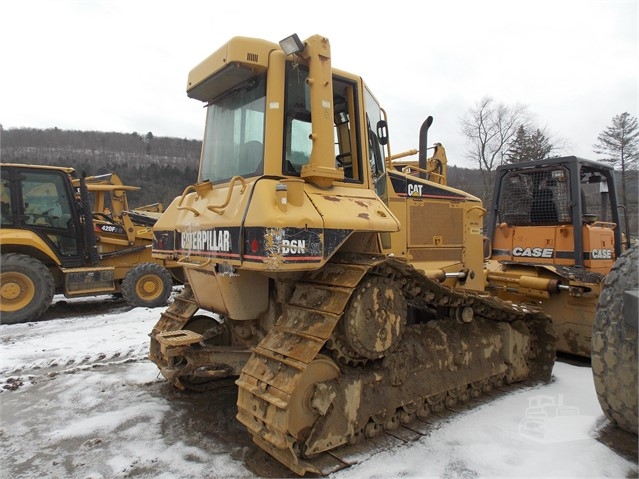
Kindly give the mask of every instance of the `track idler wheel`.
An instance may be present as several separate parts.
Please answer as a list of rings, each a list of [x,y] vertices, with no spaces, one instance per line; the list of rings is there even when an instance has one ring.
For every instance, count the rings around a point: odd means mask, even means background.
[[[326,413],[336,393],[325,383],[338,377],[340,371],[336,364],[328,357],[320,354],[308,365],[290,397],[288,412],[288,431],[297,441],[303,441],[319,416]]]

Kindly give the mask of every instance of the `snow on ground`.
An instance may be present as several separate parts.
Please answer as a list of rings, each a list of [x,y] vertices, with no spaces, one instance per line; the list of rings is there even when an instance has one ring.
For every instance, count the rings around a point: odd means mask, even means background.
[[[1,477],[16,479],[37,477],[99,479],[132,477],[141,478],[222,478],[290,475],[276,465],[265,469],[271,459],[254,446],[241,425],[234,418],[236,388],[231,384],[210,393],[195,395],[178,392],[159,377],[157,368],[147,359],[148,335],[164,308],[120,308],[105,313],[101,307],[94,316],[80,316],[16,325],[0,325],[0,405]],[[577,477],[637,477],[638,465],[602,443],[600,433],[607,423],[596,399],[590,368],[557,362],[552,383],[520,390],[480,405],[434,425],[431,432],[415,442],[378,453],[362,463],[332,474],[330,478],[374,478]]]
[[[90,318],[75,318],[2,326],[2,352],[0,358],[0,377],[10,374],[61,366],[81,368],[83,364],[90,364],[100,361],[118,361],[119,357],[135,360],[145,357],[148,353],[148,335],[160,315],[156,312],[151,313],[143,308],[139,308],[114,314],[100,314]]]

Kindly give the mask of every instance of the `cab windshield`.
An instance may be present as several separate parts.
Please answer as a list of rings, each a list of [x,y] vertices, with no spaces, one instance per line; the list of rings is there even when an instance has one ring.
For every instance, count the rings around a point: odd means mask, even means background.
[[[214,183],[225,182],[238,175],[245,177],[261,175],[263,171],[263,153],[266,94],[266,75],[260,75],[241,85],[207,105],[207,114],[200,171],[200,181],[209,180]]]

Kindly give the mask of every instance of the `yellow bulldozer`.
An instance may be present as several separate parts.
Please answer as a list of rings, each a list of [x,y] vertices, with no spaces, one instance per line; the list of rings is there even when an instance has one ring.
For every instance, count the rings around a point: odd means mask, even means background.
[[[184,267],[185,289],[160,317],[151,334],[150,356],[166,379],[179,388],[201,389],[220,378],[234,377],[238,386],[237,417],[258,445],[297,474],[322,473],[349,463],[339,456],[350,444],[372,445],[374,436],[418,422],[433,412],[468,401],[512,383],[549,380],[555,359],[555,335],[550,317],[535,306],[503,300],[487,291],[482,228],[486,211],[478,198],[446,184],[446,153],[441,143],[428,148],[428,131],[433,119],[429,116],[419,130],[419,150],[391,154],[387,114],[361,77],[332,67],[329,40],[316,34],[302,42],[296,34],[277,43],[244,37],[233,38],[189,72],[187,95],[206,104],[206,122],[198,181],[172,202],[153,227],[153,256],[177,262]]]
[[[73,168],[22,164],[1,164],[2,208],[0,239],[1,256],[0,267],[0,322],[7,324],[35,321],[43,314],[52,302],[54,294],[62,294],[68,298],[106,294],[120,294],[133,306],[157,307],[165,303],[171,293],[174,282],[179,282],[181,267],[155,259],[151,256],[152,226],[161,212],[161,205],[150,205],[137,209],[129,207],[126,193],[140,188],[123,184],[116,174],[80,178]]]

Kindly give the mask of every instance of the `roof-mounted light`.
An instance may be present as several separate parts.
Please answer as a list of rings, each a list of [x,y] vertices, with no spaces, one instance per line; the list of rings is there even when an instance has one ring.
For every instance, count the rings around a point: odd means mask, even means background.
[[[294,34],[288,37],[287,37],[279,42],[280,45],[286,55],[296,54],[302,52],[304,49],[304,45],[299,38],[297,34]]]

